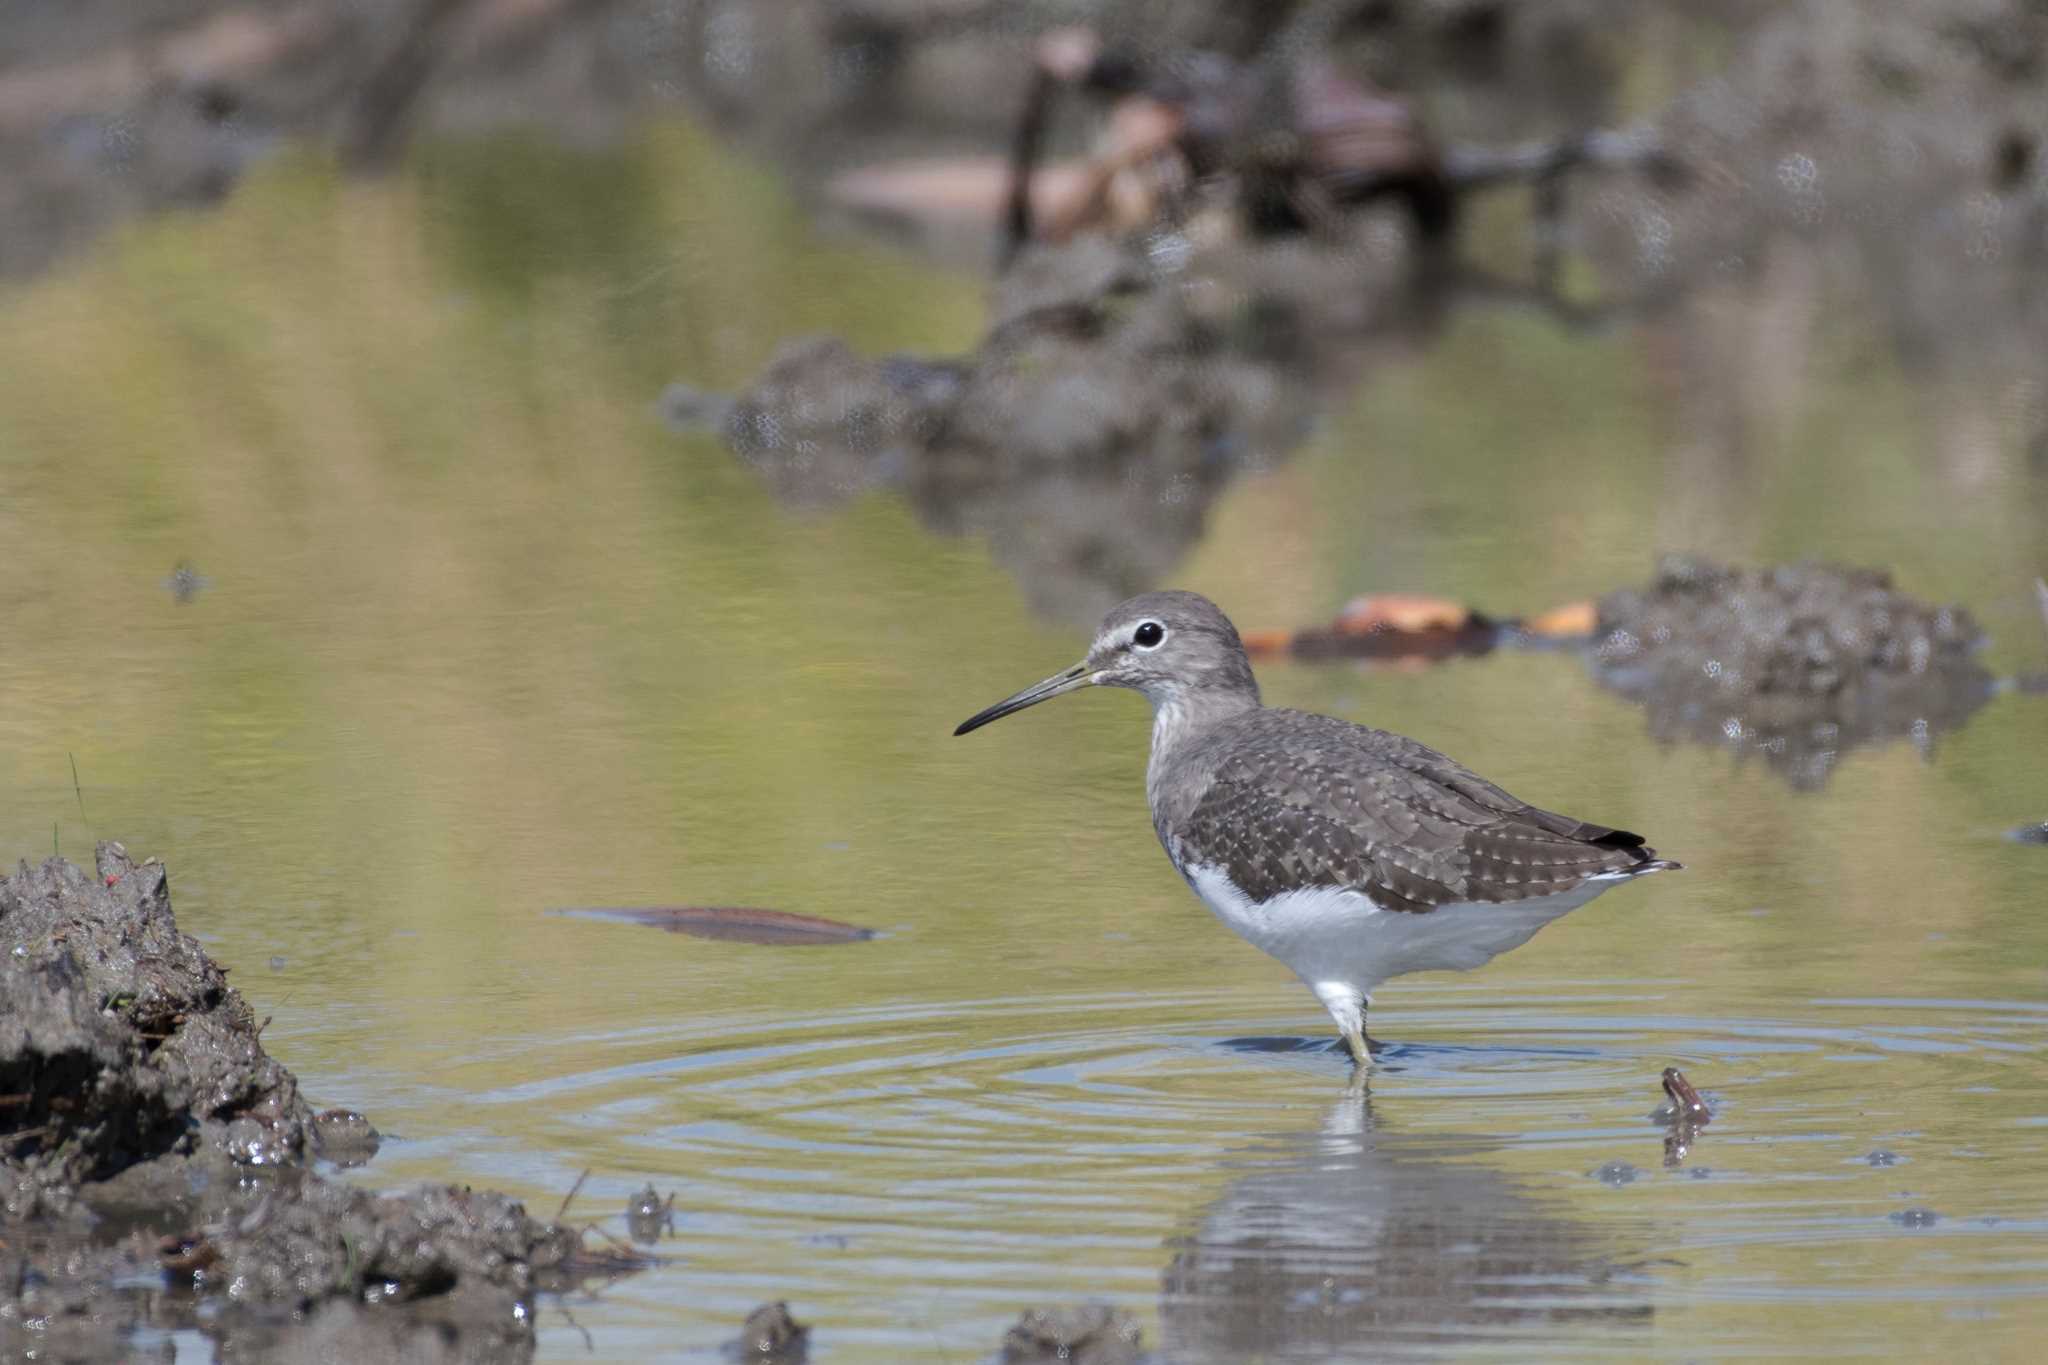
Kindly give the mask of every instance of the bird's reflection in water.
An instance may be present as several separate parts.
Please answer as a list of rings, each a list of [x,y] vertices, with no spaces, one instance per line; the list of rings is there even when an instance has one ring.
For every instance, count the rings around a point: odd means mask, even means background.
[[[1588,1349],[1625,1350],[1653,1313],[1638,1277],[1621,1273],[1630,1258],[1627,1232],[1586,1227],[1474,1157],[1496,1143],[1409,1140],[1375,1129],[1369,1097],[1355,1088],[1331,1109],[1322,1128],[1246,1155],[1254,1167],[1204,1210],[1165,1271],[1160,1318],[1168,1354],[1174,1361],[1337,1360],[1428,1353],[1480,1339],[1529,1353],[1581,1354]]]

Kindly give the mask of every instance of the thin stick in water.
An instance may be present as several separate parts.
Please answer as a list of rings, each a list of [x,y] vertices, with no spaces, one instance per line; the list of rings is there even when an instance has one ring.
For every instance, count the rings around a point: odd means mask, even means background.
[[[555,1221],[560,1223],[566,1215],[571,1204],[590,1174],[590,1168],[584,1168],[564,1198],[557,1213]]]

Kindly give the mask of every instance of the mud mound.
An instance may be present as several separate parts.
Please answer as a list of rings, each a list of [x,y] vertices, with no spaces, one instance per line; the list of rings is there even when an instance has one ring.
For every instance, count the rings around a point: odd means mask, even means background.
[[[263,1051],[252,1011],[195,941],[179,932],[171,914],[166,871],[154,860],[137,866],[118,843],[100,845],[97,877],[56,858],[0,881],[0,937],[9,946],[0,969],[0,1209],[14,1216],[63,1207],[80,1184],[108,1179],[140,1163],[167,1156],[207,1156],[254,1166],[304,1160],[314,1117],[290,1072]]]
[[[508,1360],[531,1356],[535,1294],[642,1265],[630,1256],[588,1253],[577,1230],[531,1218],[517,1201],[495,1192],[436,1186],[393,1197],[326,1180],[309,1168],[313,1155],[355,1165],[375,1150],[376,1133],[362,1116],[341,1108],[314,1114],[288,1070],[264,1052],[253,1012],[195,941],[176,929],[163,866],[133,861],[118,843],[100,844],[95,876],[57,857],[0,881],[0,1263],[0,1353],[86,1361],[127,1355],[139,1328],[201,1330],[218,1338],[223,1359]]]
[[[1275,466],[1307,435],[1316,393],[1350,384],[1369,344],[1408,338],[1430,310],[1422,298],[1399,289],[1404,259],[1294,243],[1282,248],[1217,247],[1186,268],[1180,258],[1088,239],[1028,252],[997,290],[990,329],[973,352],[947,358],[862,357],[834,338],[786,343],[757,381],[724,406],[708,405],[692,389],[673,389],[665,405],[678,425],[699,425],[711,414],[728,446],[786,503],[819,508],[880,488],[901,494],[934,532],[984,537],[1048,617],[1093,622],[1109,604],[1159,581],[1199,535],[1209,504],[1238,472]]]
[[[1814,563],[1745,571],[1690,557],[1669,557],[1648,586],[1612,592],[1600,600],[1592,670],[1599,683],[1645,705],[1656,737],[1722,744],[1755,754],[1798,787],[1819,787],[1843,751],[1905,737],[1926,749],[1939,732],[1959,725],[1991,696],[1993,679],[1975,658],[1984,637],[1972,617],[1962,607],[1931,605],[1898,592],[1884,571]]]
[[[1026,1311],[1005,1334],[999,1358],[1001,1365],[1034,1365],[1038,1362],[1073,1362],[1077,1365],[1134,1365],[1141,1358],[1142,1334],[1132,1315],[1105,1303],[1093,1302],[1075,1305],[1035,1308]]]
[[[581,1235],[567,1227],[542,1223],[506,1194],[453,1187],[427,1187],[401,1196],[385,1196],[318,1178],[287,1181],[190,1234],[167,1238],[160,1253],[167,1279],[206,1291],[225,1291],[246,1330],[276,1328],[330,1301],[370,1308],[408,1307],[400,1322],[437,1324],[447,1334],[469,1338],[463,1358],[494,1359],[492,1353],[530,1344],[534,1296],[542,1289],[563,1288],[581,1271]]]

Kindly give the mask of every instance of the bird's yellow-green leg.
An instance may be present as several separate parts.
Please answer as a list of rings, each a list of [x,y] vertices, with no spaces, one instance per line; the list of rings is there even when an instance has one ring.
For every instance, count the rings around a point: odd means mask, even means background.
[[[1365,1035],[1366,1013],[1369,1001],[1363,993],[1348,983],[1339,981],[1310,981],[1310,986],[1337,1024],[1355,1065],[1360,1068],[1368,1067],[1371,1060],[1368,1041]]]

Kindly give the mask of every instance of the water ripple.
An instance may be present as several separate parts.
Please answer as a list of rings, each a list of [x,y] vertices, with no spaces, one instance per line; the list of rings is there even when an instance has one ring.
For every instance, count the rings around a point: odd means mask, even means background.
[[[1295,1013],[1275,1027],[1270,992],[1131,993],[907,1003],[805,1018],[779,1013],[679,1018],[610,1035],[497,1041],[524,1062],[517,1083],[469,1088],[464,1064],[414,1097],[422,1113],[446,1112],[456,1096],[526,1124],[520,1144],[473,1134],[430,1151],[488,1179],[558,1188],[574,1175],[536,1164],[534,1152],[582,1151],[601,1163],[585,1197],[600,1206],[649,1180],[679,1192],[678,1263],[614,1292],[615,1330],[672,1342],[678,1310],[712,1334],[751,1298],[796,1296],[833,1329],[835,1360],[980,1354],[1025,1302],[1104,1296],[1142,1313],[1169,1360],[1340,1359],[1363,1343],[1392,1356],[1476,1347],[1526,1356],[1717,1354],[1744,1348],[1738,1317],[1698,1321],[1699,1304],[1772,1302],[1817,1315],[1849,1352],[1886,1346],[1900,1303],[1991,1313],[2048,1311],[2048,1173],[2037,1160],[2040,1124],[2011,1110],[2048,1115],[2048,1010],[2027,1004],[1835,997],[1711,1015],[1670,1010],[1667,983],[1565,983],[1513,992],[1454,986],[1395,995],[1373,1015],[1383,1046],[1368,1089],[1348,1086],[1349,1063],[1321,1027]],[[1653,1114],[1662,1067],[1682,1067],[1717,1111],[1674,1167]],[[1981,1177],[1989,1160],[2006,1173],[1991,1197]],[[1651,1327],[1668,1313],[1686,1326],[1677,1337]]]

